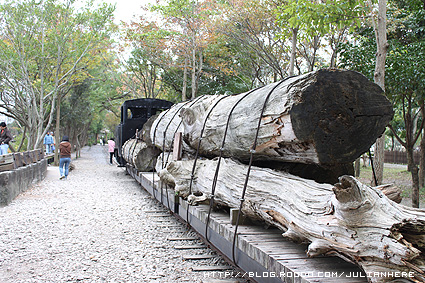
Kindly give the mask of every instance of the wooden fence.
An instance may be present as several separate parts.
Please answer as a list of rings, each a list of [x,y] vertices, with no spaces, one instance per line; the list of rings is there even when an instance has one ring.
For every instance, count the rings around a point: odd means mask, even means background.
[[[385,163],[403,164],[407,164],[407,153],[404,151],[385,151],[385,155],[384,160]],[[420,153],[416,151],[414,153],[414,158],[415,164],[419,165],[420,155]]]
[[[44,151],[40,149],[36,150],[34,150],[25,152],[21,152],[13,153],[5,155],[0,155],[0,172],[11,170],[34,163],[38,162],[44,158]]]

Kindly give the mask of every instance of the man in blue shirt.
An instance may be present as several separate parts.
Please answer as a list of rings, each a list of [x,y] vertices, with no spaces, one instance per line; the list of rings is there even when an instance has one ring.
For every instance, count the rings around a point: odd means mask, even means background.
[[[46,146],[46,154],[52,153],[52,144],[54,143],[52,135],[51,136],[49,131],[44,138],[44,142],[43,142]]]

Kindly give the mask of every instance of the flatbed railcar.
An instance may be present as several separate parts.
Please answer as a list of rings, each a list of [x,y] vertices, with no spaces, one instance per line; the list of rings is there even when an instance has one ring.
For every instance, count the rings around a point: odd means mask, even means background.
[[[234,237],[235,225],[235,218],[225,212],[214,211],[208,216],[208,206],[203,204],[192,206],[185,200],[175,195],[173,190],[160,183],[159,178],[155,172],[140,172],[131,165],[126,163],[122,156],[122,145],[136,134],[136,129],[141,129],[148,119],[159,112],[169,108],[174,104],[168,101],[156,99],[137,99],[124,102],[121,108],[121,122],[116,131],[118,153],[117,160],[139,184],[170,211],[174,216],[188,224],[212,248],[220,252],[225,258],[243,271],[244,278],[248,277],[251,281],[265,283],[300,282],[298,283],[316,282],[367,283],[366,274],[356,266],[337,257],[328,257],[308,258],[306,252],[307,246],[294,243],[283,239],[281,235],[282,231],[275,228],[266,228],[254,225],[239,225],[239,231],[236,238]]]

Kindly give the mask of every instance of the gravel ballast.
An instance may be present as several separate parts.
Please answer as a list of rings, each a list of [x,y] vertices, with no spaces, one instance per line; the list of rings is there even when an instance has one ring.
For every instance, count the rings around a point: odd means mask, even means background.
[[[218,255],[208,260],[183,260],[183,255],[200,254],[215,254],[211,249],[182,250],[174,249],[175,245],[201,245],[202,241],[168,241],[169,238],[197,236],[194,232],[187,230],[186,226],[167,214],[166,208],[161,205],[121,168],[108,164],[109,155],[106,151],[106,146],[96,145],[82,149],[81,157],[72,161],[75,165],[75,170],[71,171],[67,180],[59,180],[59,169],[50,165],[46,179],[19,196],[9,205],[0,209],[0,283],[15,282],[214,282],[218,279],[246,282],[237,276],[237,271],[229,265]],[[229,266],[228,272],[194,272],[192,268],[205,265]],[[168,227],[164,223],[174,224]]]

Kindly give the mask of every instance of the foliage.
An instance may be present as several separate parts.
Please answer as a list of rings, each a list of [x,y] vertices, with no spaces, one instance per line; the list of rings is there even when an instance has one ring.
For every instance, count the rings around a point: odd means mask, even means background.
[[[311,71],[321,62],[316,59],[320,49],[324,52],[329,48],[332,50],[331,59],[328,65],[335,67],[339,44],[342,42],[347,41],[349,32],[354,31],[354,28],[360,25],[364,18],[367,8],[362,1],[350,0],[352,1],[322,1],[300,0],[291,0],[287,1],[279,1],[275,11],[277,16],[276,23],[283,29],[279,36],[284,39],[290,38],[289,30],[296,30],[299,38],[301,39],[298,49],[299,54],[303,57],[308,66],[308,70]],[[327,48],[323,48],[322,39],[326,39],[328,43]],[[302,64],[298,59],[298,65]]]
[[[420,103],[424,96],[425,68],[425,62],[417,59],[424,56],[425,44],[423,33],[425,29],[425,23],[423,16],[425,12],[421,6],[417,5],[419,1],[410,1],[409,7],[407,1],[393,1],[388,13],[388,40],[389,42],[386,69],[386,75],[385,84],[387,97],[394,103],[395,115],[391,124],[395,134],[403,144],[406,142],[406,138],[410,139],[410,147],[414,146],[414,142],[421,130],[420,125],[421,119],[417,119]],[[362,26],[357,32],[357,36],[355,42],[342,44],[340,49],[341,53],[341,58],[340,67],[352,69],[356,70],[364,74],[371,79],[373,79],[376,44],[372,29],[366,26]],[[412,7],[420,7],[418,11],[412,10]]]
[[[124,31],[121,36],[121,39],[124,43],[124,47],[131,48],[130,58],[122,59],[123,65],[126,71],[121,78],[126,90],[131,93],[133,97],[140,98],[140,97],[153,98],[163,95],[162,81],[160,77],[164,69],[167,69],[172,62],[170,55],[167,51],[169,37],[173,35],[169,32],[160,28],[156,23],[140,18],[140,21],[122,25]]]
[[[76,8],[75,1],[71,0],[64,2],[56,0],[48,0],[40,2],[33,0],[18,1],[13,0],[4,2],[0,7],[0,17],[3,28],[0,32],[0,57],[1,87],[0,106],[1,112],[18,121],[21,126],[27,128],[28,146],[32,148],[37,148],[41,145],[43,137],[52,124],[56,105],[57,97],[66,95],[72,85],[80,83],[88,77],[88,70],[99,62],[102,51],[109,47],[109,38],[112,31],[112,15],[114,8],[105,4],[99,7],[94,7],[92,2],[87,2],[85,6],[79,9]]]

